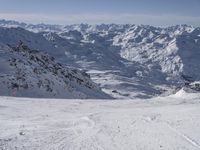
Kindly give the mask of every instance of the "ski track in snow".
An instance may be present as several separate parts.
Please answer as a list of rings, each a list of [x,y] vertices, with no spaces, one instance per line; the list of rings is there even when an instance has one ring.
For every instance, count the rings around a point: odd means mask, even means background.
[[[188,96],[184,95],[184,98],[174,96],[144,100],[115,100],[111,101],[101,100],[89,100],[85,101],[79,100],[61,100],[18,98],[0,97],[1,104],[0,107],[0,150],[32,150],[36,149],[47,150],[89,150],[136,150],[140,149],[142,150],[165,149],[184,150],[188,149],[193,150],[200,150],[200,138],[199,134],[200,118],[199,116],[200,112],[199,108],[200,104],[200,95],[196,94],[188,94]]]
[[[194,140],[188,136],[184,134],[183,134],[177,130],[177,129],[173,127],[168,123],[167,124],[167,125],[169,128],[170,129],[178,135],[188,142],[193,146],[199,149],[200,149],[200,144],[198,143]]]

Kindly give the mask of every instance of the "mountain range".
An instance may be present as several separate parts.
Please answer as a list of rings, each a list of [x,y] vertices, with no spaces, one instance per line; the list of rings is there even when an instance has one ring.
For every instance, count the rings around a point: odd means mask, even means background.
[[[24,89],[19,95],[31,97],[36,95],[31,93],[36,93],[37,97],[52,97],[52,94],[59,98],[114,98],[129,99],[137,97],[142,98],[147,98],[162,95],[168,95],[173,93],[182,88],[198,91],[200,87],[198,83],[200,79],[200,28],[186,25],[180,25],[169,27],[155,27],[147,25],[139,25],[127,24],[123,25],[115,24],[87,25],[89,24],[61,25],[52,25],[40,24],[36,25],[4,20],[0,20],[0,31],[1,55],[0,59],[1,65],[0,80],[4,90],[0,91],[0,95],[9,95],[8,90],[11,84],[10,80],[17,79],[17,72],[22,72],[29,75],[25,77],[26,84],[35,86],[28,91]],[[66,72],[74,73],[76,77],[72,76],[73,84],[69,83],[69,87],[77,87],[73,94],[67,90],[63,90],[65,80],[70,80],[68,77],[64,78],[62,74],[54,75],[51,67],[43,68],[50,65],[56,66],[60,64],[60,69],[69,70]],[[46,76],[41,70],[51,74],[48,78],[55,86],[51,87],[52,91],[50,96],[45,87],[38,91],[35,80],[45,83]],[[46,57],[48,61],[44,61],[45,65],[41,67],[40,62],[31,62],[30,57],[32,51],[38,51],[35,55],[39,58]],[[14,71],[10,71],[9,64],[17,63]],[[80,85],[75,78],[78,76],[84,83]],[[34,70],[35,66],[40,66],[37,76]],[[55,58],[56,62],[51,61],[51,57]],[[27,49],[25,53],[23,47]],[[9,58],[14,58],[14,62]],[[71,68],[77,71],[73,72]]]

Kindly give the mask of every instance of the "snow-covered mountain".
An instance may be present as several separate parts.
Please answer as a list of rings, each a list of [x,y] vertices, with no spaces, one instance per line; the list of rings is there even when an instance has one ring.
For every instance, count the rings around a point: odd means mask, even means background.
[[[61,64],[56,62],[54,58],[42,52],[35,50],[31,50],[25,45],[21,42],[17,47],[13,47],[9,45],[1,44],[0,45],[0,95],[7,96],[33,97],[52,98],[97,98],[102,99],[109,98],[111,97],[102,92],[100,88],[96,84],[92,82],[88,74],[82,71],[75,69],[66,67]]]
[[[105,92],[116,98],[150,97],[163,94],[165,95],[173,92],[182,87],[190,87],[191,82],[198,81],[200,80],[200,28],[184,25],[180,25],[164,28],[148,26],[149,25],[120,25],[114,24],[90,25],[86,24],[62,26],[58,25],[44,25],[46,24],[34,25],[12,21],[0,20],[0,42],[14,46],[21,41],[32,49],[36,49],[46,52],[50,55],[54,56],[57,60],[64,64],[78,68],[83,69],[89,73],[94,82],[98,83]],[[194,85],[198,88],[198,84]]]

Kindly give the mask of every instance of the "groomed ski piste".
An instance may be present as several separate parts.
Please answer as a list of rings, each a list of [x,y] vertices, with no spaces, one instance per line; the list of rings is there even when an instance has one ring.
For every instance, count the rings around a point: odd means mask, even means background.
[[[167,150],[200,150],[200,94],[196,93],[187,93],[183,90],[181,90],[175,94],[165,97],[158,97],[150,99],[115,100],[83,100],[49,99],[34,99],[26,98],[0,97],[0,149],[3,150],[78,150],[154,150],[162,149]]]

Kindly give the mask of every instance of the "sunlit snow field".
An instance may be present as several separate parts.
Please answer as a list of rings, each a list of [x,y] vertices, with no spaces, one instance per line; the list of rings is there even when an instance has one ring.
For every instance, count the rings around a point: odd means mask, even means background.
[[[118,150],[155,150],[159,149],[172,150],[200,150],[200,94],[190,94],[180,90],[177,94],[166,97],[161,97],[143,100],[138,99],[132,100],[70,100],[48,99],[10,98],[12,97],[0,97],[0,149],[3,150],[31,150],[35,149],[48,150]]]

